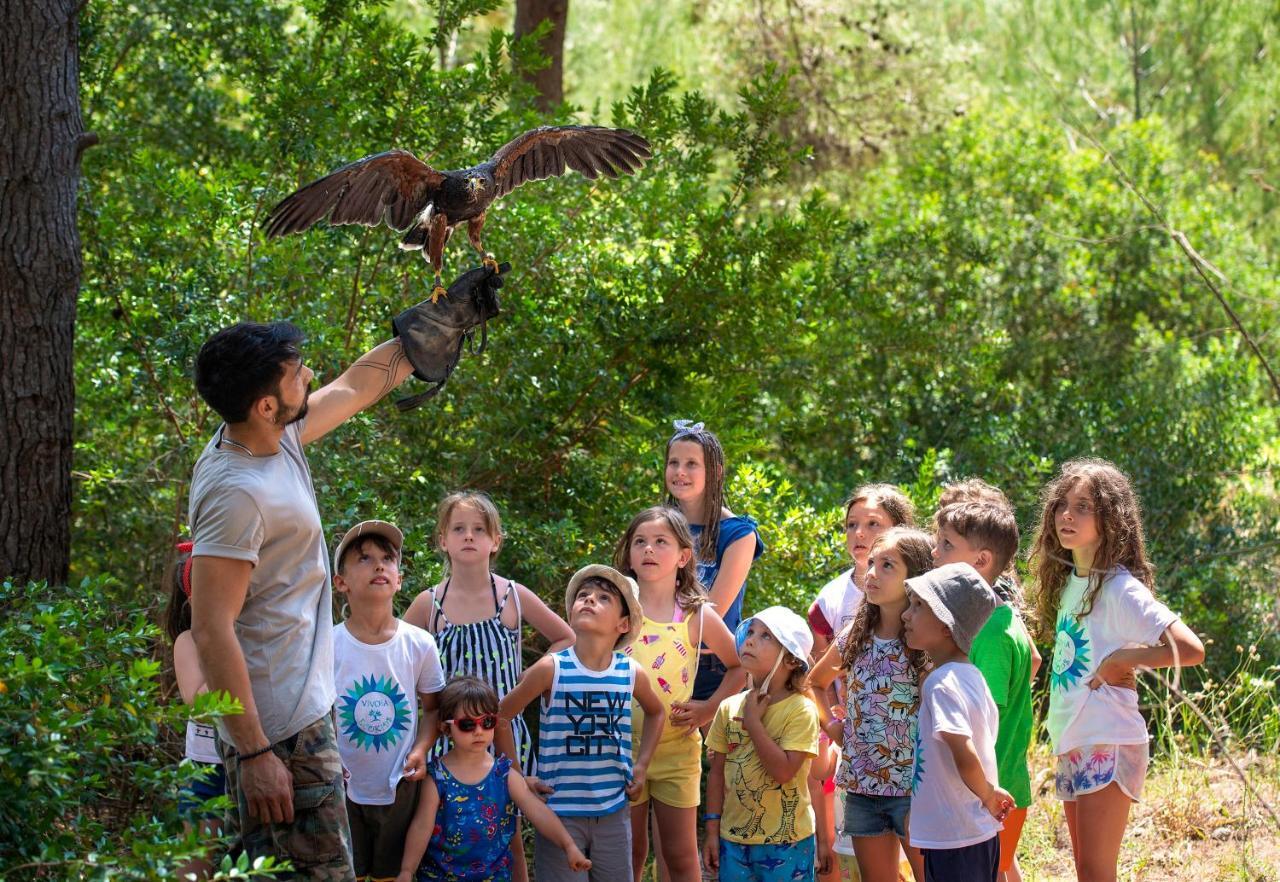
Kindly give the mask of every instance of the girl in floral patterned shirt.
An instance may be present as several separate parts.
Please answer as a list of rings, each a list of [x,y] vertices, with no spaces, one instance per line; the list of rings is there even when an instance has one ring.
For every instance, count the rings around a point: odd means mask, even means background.
[[[843,739],[843,757],[835,783],[846,790],[844,832],[851,837],[863,882],[897,882],[900,844],[905,848],[917,879],[925,878],[920,853],[907,845],[906,820],[909,811],[920,680],[928,662],[923,653],[908,648],[902,637],[902,615],[908,604],[905,581],[932,568],[932,539],[927,533],[898,526],[879,535],[872,544],[864,583],[865,599],[851,624],[832,643],[808,679],[822,694],[839,673],[845,673],[847,698],[843,721],[824,714],[831,723],[830,737]]]
[[[472,676],[453,677],[439,695],[442,734],[450,739],[450,750],[428,765],[428,774],[410,825],[397,882],[511,882],[512,864],[509,846],[514,831],[517,807],[538,831],[565,850],[570,867],[576,871],[587,871],[592,863],[584,856],[558,817],[530,789],[519,769],[504,755],[490,754],[499,707],[496,693],[488,683]]]

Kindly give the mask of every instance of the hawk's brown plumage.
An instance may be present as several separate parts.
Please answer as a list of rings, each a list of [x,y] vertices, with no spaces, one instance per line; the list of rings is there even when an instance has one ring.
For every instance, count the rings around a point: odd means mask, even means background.
[[[469,168],[438,172],[407,151],[394,150],[362,158],[296,191],[276,205],[264,223],[268,238],[303,231],[326,218],[333,224],[387,225],[406,234],[400,246],[407,249],[424,249],[424,256],[433,266],[438,287],[445,243],[456,226],[466,220],[470,241],[486,258],[480,236],[488,206],[525,182],[563,175],[568,168],[594,180],[600,174],[613,178],[622,173],[635,173],[652,154],[646,138],[628,131],[592,126],[541,127],[522,134],[499,149],[489,161]]]

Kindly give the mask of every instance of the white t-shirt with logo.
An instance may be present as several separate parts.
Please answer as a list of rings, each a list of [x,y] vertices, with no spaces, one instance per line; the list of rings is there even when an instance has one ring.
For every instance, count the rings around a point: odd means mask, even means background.
[[[371,645],[359,641],[348,632],[344,623],[334,627],[334,675],[338,698],[336,706],[339,754],[349,775],[346,797],[360,805],[385,805],[393,803],[406,758],[418,734],[418,693],[440,692],[445,681],[434,636],[413,625],[398,620],[396,634],[384,643]]]
[[[1054,649],[1050,672],[1050,704],[1046,722],[1054,753],[1059,755],[1081,747],[1100,744],[1145,744],[1148,740],[1147,726],[1140,712],[1137,693],[1132,689],[1105,684],[1093,690],[1087,685],[1103,659],[1119,649],[1155,644],[1178,617],[1122,566],[1105,578],[1089,615],[1080,616],[1089,580],[1072,573],[1063,592],[1056,620]]]
[[[957,770],[951,750],[940,733],[960,734],[972,740],[987,780],[993,784],[998,781],[995,748],[998,725],[998,711],[985,680],[977,667],[967,662],[947,662],[929,673],[922,686],[912,790],[909,831],[910,844],[919,848],[954,849],[985,842],[1004,828],[984,807],[980,799],[965,784]]]
[[[854,569],[850,568],[825,585],[820,591],[813,604],[823,616],[831,628],[834,635],[838,637],[847,626],[852,622],[863,599],[865,593],[855,585],[853,577]]]

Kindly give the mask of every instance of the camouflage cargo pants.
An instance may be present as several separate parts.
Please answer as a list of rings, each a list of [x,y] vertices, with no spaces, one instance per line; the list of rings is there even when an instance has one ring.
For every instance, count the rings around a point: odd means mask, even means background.
[[[250,816],[247,801],[241,787],[239,763],[235,751],[219,739],[218,746],[224,760],[227,778],[227,794],[234,804],[243,847],[251,858],[268,855],[291,861],[294,871],[292,875],[276,877],[308,882],[355,882],[342,768],[332,715],[327,715],[275,745],[273,751],[291,773],[294,787],[293,801],[294,821],[287,824],[270,824]]]

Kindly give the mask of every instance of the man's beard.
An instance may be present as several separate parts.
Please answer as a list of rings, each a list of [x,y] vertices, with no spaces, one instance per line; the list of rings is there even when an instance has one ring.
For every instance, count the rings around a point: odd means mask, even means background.
[[[304,401],[296,411],[291,413],[281,410],[276,419],[277,426],[285,426],[299,421],[305,418],[308,412],[308,406],[310,390],[308,387],[304,396]]]

